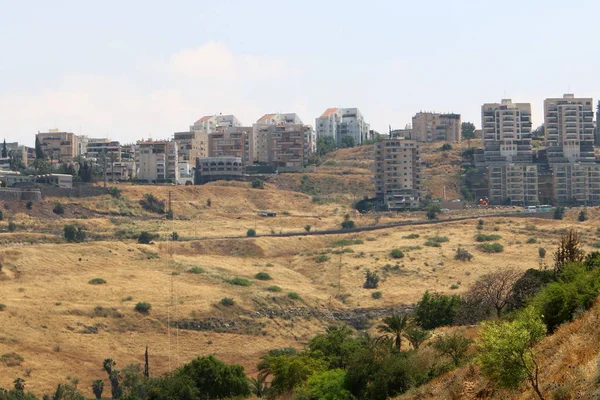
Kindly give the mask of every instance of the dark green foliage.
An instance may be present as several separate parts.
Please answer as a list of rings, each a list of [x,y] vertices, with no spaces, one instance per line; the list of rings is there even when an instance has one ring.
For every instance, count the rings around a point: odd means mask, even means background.
[[[65,210],[63,205],[60,203],[56,203],[53,209],[53,212],[58,215],[60,215],[64,214]]]
[[[16,223],[15,223],[12,221],[10,221],[7,228],[9,232],[13,232],[16,231],[17,227]]]
[[[261,180],[257,178],[253,180],[251,184],[251,187],[255,189],[264,189],[264,182]]]
[[[462,138],[467,140],[470,139],[474,139],[475,137],[475,131],[476,129],[474,124],[470,122],[463,122],[461,125],[461,132]]]
[[[179,237],[178,233],[176,232],[172,232],[171,237],[172,241],[178,241]]]
[[[287,297],[293,300],[301,300],[301,298],[299,294],[295,292],[289,292],[287,295]]]
[[[406,236],[403,236],[404,239],[415,239],[420,237],[420,235],[415,233],[413,233]]]
[[[33,206],[33,202],[31,201],[27,201],[26,206],[27,209],[31,210]]]
[[[454,331],[453,333],[440,336],[439,335],[433,343],[433,348],[441,354],[441,355],[448,356],[452,359],[454,366],[458,366],[461,360],[464,358],[470,344],[471,340],[465,338],[462,332]]]
[[[233,285],[246,287],[250,286],[250,282],[248,279],[239,277],[235,277],[231,279],[228,282]]]
[[[0,221],[3,221],[4,219],[4,214],[2,210],[0,210]]]
[[[281,292],[282,290],[279,286],[273,285],[268,287],[267,286],[267,290],[271,292]]]
[[[377,292],[372,292],[371,294],[372,298],[378,300],[376,299],[381,299],[382,297],[382,292],[380,291],[375,291]]]
[[[221,305],[229,307],[234,305],[235,303],[234,299],[232,298],[226,298],[228,297],[221,299],[220,302]]]
[[[584,208],[583,211],[582,209],[578,215],[578,220],[579,222],[583,222],[587,220],[588,220],[587,212]]]
[[[113,186],[108,188],[108,192],[112,197],[117,199],[121,197],[122,190],[118,188]]]
[[[0,400],[36,400],[38,399],[34,394],[30,393],[24,393],[24,389],[20,389],[6,390],[0,387]]]
[[[358,350],[362,345],[362,341],[355,337],[352,329],[346,326],[332,326],[327,328],[326,333],[316,335],[309,341],[308,350],[314,357],[324,359],[327,363],[329,369],[342,368],[346,368],[350,358],[354,352]]]
[[[304,226],[304,229],[306,232],[310,232],[311,228],[311,226],[312,225],[308,224]]]
[[[263,280],[263,281],[267,280],[271,280],[272,278],[269,273],[264,272],[260,272],[256,274],[255,274],[254,278],[258,280]]]
[[[508,306],[509,310],[524,308],[527,304],[527,301],[532,298],[546,285],[553,280],[553,271],[545,271],[534,269],[529,269],[513,284],[511,295],[509,299]]]
[[[314,260],[316,261],[314,262],[321,263],[326,262],[330,260],[329,256],[328,256],[324,254],[319,254],[321,255],[316,256]]]
[[[478,247],[482,252],[487,253],[498,253],[503,252],[504,249],[502,245],[498,243],[483,243],[479,245],[478,246]]]
[[[585,266],[586,270],[591,271],[600,268],[600,252],[598,251],[594,251],[592,252],[587,254],[584,260],[583,261],[583,265]]]
[[[108,282],[102,278],[94,278],[87,282],[90,284],[95,285],[107,284],[106,283]]]
[[[471,253],[470,253],[465,249],[459,247],[456,252],[455,257],[456,260],[465,261],[471,261],[473,257]]]
[[[442,326],[451,325],[456,315],[460,299],[459,295],[446,295],[438,293],[426,291],[415,307],[414,314],[416,323],[424,329],[429,330]]]
[[[478,226],[483,226],[485,223],[486,222],[482,219],[479,219],[478,222]]]
[[[433,220],[436,219],[438,214],[442,212],[442,209],[439,203],[430,203],[426,208],[426,215],[429,220]]]
[[[86,237],[86,233],[81,227],[77,227],[74,225],[65,225],[63,229],[63,235],[65,239],[69,242],[74,242],[79,243],[84,241]]]
[[[354,147],[355,145],[355,141],[353,137],[348,135],[343,135],[341,138],[340,143],[340,147],[343,148],[347,148]]]
[[[342,247],[354,245],[363,244],[363,240],[359,239],[340,239],[335,241],[334,241],[329,245],[332,247]]]
[[[143,198],[140,200],[140,204],[145,210],[159,214],[165,214],[165,205],[164,201],[160,200],[151,194],[145,194]]]
[[[207,207],[211,207],[212,203],[211,197],[210,199],[209,197],[206,201],[206,205]]]
[[[334,139],[330,136],[326,136],[324,137],[320,137],[317,141],[317,152],[318,156],[323,156],[328,153],[332,151],[336,150],[336,144]]]
[[[423,329],[417,326],[410,325],[404,332],[404,336],[409,342],[415,350],[418,350],[422,343],[429,339],[431,336],[431,332]]]
[[[441,151],[447,151],[452,150],[452,145],[447,143],[443,144],[439,149]]]
[[[542,247],[541,246],[538,250],[538,254],[541,259],[545,258],[546,253],[546,249]]]
[[[148,314],[151,309],[151,305],[149,303],[145,302],[138,302],[134,308],[135,311],[145,315]]]
[[[478,234],[475,236],[475,240],[478,242],[482,242],[493,241],[501,239],[501,236],[496,234]]]
[[[92,390],[96,398],[97,399],[101,399],[104,386],[104,382],[100,379],[96,380],[92,383]]]
[[[400,259],[404,257],[404,253],[399,249],[394,249],[390,252],[390,256],[395,259]]]
[[[193,267],[189,269],[186,272],[194,274],[201,274],[205,272],[203,268],[199,267]]]
[[[251,229],[248,229],[246,234],[248,238],[249,237],[254,237],[256,236],[256,232],[255,229],[249,228]]]
[[[349,230],[347,229],[352,229],[355,227],[355,223],[353,220],[347,219],[341,223],[341,225],[342,229]]]
[[[387,333],[392,334],[396,349],[399,353],[401,351],[402,337],[405,331],[409,325],[409,320],[407,315],[399,316],[401,315],[394,315],[387,317],[383,318],[382,323],[377,328],[379,333],[385,334]]]
[[[238,396],[250,396],[250,388],[243,367],[237,364],[228,365],[211,355],[206,357],[200,357],[186,364],[175,372],[176,377],[186,377],[190,379],[200,394],[200,399],[220,399]]]
[[[554,211],[553,218],[556,220],[562,220],[564,215],[565,209],[565,208],[561,206],[557,206]]]
[[[380,279],[378,274],[374,271],[367,269],[365,273],[365,281],[363,285],[363,288],[368,289],[374,289],[378,287],[378,283]]]
[[[138,235],[138,243],[143,244],[150,244],[152,240],[154,240],[157,236],[157,235],[149,233],[150,232],[144,231]]]
[[[537,243],[537,239],[535,237],[531,237],[527,239],[526,243],[530,244],[534,244]]]

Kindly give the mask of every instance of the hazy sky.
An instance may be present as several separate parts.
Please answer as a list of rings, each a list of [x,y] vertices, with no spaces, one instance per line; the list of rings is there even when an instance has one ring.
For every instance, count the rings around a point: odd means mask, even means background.
[[[166,138],[176,131],[183,131],[201,116],[218,113],[233,114],[248,125],[268,112],[296,112],[308,125],[328,107],[359,107],[372,127],[379,131],[403,127],[420,110],[458,113],[480,126],[480,105],[507,97],[519,102],[532,102],[534,125],[542,123],[542,100],[569,92],[596,99],[600,93],[600,50],[600,1],[594,0],[446,1],[349,1],[174,0],[32,1],[0,0],[0,137],[33,145],[35,132],[55,127],[94,137],[108,136],[125,142],[145,138]]]

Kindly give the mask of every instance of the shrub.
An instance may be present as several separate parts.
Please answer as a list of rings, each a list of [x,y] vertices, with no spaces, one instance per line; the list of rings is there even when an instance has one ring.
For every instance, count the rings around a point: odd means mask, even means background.
[[[251,184],[251,187],[255,189],[264,189],[264,185],[263,181],[257,178],[258,179],[254,179]]]
[[[171,399],[180,398],[194,399],[199,398],[212,399],[241,398],[250,396],[249,383],[242,366],[235,364],[228,365],[212,356],[200,357],[184,365],[175,372],[175,376],[181,379],[180,383],[171,383],[170,385],[175,387],[173,394],[166,396],[156,396],[155,398]],[[183,384],[189,382],[196,391],[188,395],[189,390],[184,388]]]
[[[13,232],[16,231],[17,225],[12,221],[10,221],[8,225],[8,230],[9,232]]]
[[[478,246],[480,250],[486,253],[498,253],[503,252],[504,249],[502,245],[498,243],[483,243]]]
[[[546,254],[546,249],[542,247],[541,246],[538,250],[538,254],[540,258],[544,258]]]
[[[151,309],[151,305],[149,303],[145,302],[139,302],[135,305],[134,310],[137,312],[143,314],[148,314]]]
[[[77,243],[82,242],[85,240],[86,234],[84,230],[83,231],[81,227],[77,227],[73,225],[65,225],[63,229],[63,235],[65,239],[69,242],[75,242]]]
[[[583,222],[587,220],[588,220],[587,212],[584,208],[584,210],[581,210],[578,216],[578,220],[579,222]]]
[[[33,202],[30,200],[31,201],[27,201],[26,206],[27,209],[31,210],[33,206]]]
[[[301,300],[301,298],[299,294],[295,292],[289,292],[287,295],[287,297],[293,300]]]
[[[140,204],[144,209],[148,211],[153,212],[160,214],[165,214],[165,205],[164,201],[160,200],[151,194],[145,194],[143,198],[140,200]]]
[[[64,214],[65,210],[63,205],[60,203],[56,203],[53,209],[53,212],[58,215],[60,215]]]
[[[323,254],[316,256],[315,258],[315,262],[320,263],[322,263],[330,260],[330,259],[327,255]]]
[[[102,278],[94,278],[87,282],[90,284],[95,285],[107,284],[106,283],[108,282]]]
[[[255,229],[249,228],[251,229],[248,229],[246,234],[248,238],[249,237],[254,237],[256,236],[256,232]]]
[[[382,292],[380,291],[374,291],[376,292],[372,292],[371,295],[373,299],[381,299],[382,295]]]
[[[351,229],[352,229],[355,227],[355,223],[353,220],[347,219],[348,220],[344,220],[341,224],[342,229],[346,230]]]
[[[271,292],[281,292],[282,290],[279,286],[273,285],[268,287],[267,286],[267,290]]]
[[[211,207],[212,203],[211,197],[210,199],[209,197],[206,201],[206,205],[207,207]]]
[[[470,253],[465,249],[459,247],[456,252],[455,257],[456,260],[465,261],[471,261],[473,257],[471,253]]]
[[[478,230],[483,230],[484,227],[481,225],[477,225],[476,228]]]
[[[437,242],[429,240],[424,243],[425,246],[434,247],[441,247],[441,244]]]
[[[226,298],[228,297],[221,299],[220,302],[221,305],[229,307],[234,305],[235,303],[234,299],[232,298]]]
[[[359,239],[341,239],[339,240],[333,241],[330,246],[333,247],[343,247],[353,245],[364,244],[363,240]]]
[[[395,248],[397,249],[393,249],[390,253],[390,256],[395,259],[400,259],[404,257],[404,253],[399,249]]]
[[[449,241],[448,237],[444,236],[439,236],[435,235],[437,236],[429,237],[428,240],[438,243],[448,242]]]
[[[255,274],[254,278],[258,280],[263,280],[263,281],[267,280],[271,280],[272,278],[269,273],[264,272],[260,272],[256,274]]]
[[[450,287],[451,290],[454,290],[459,289],[459,285],[456,284],[452,284]]]
[[[231,279],[228,282],[233,285],[242,286],[246,287],[250,286],[250,282],[248,279],[239,277],[235,277]]]
[[[600,248],[600,241],[596,241],[598,242],[594,242],[590,245],[595,248]]]
[[[406,236],[403,236],[404,239],[415,239],[420,237],[420,235],[415,233],[413,233]]]
[[[108,192],[112,197],[117,199],[121,197],[122,190],[118,188],[113,186],[108,188]]]
[[[554,211],[553,218],[556,220],[562,220],[564,215],[565,210],[564,207],[560,206],[557,206]]]
[[[378,287],[378,283],[380,279],[378,275],[375,271],[371,271],[370,269],[367,269],[365,273],[365,281],[363,285],[363,288],[368,289],[374,289]]]
[[[426,291],[418,303],[416,304],[414,312],[415,320],[420,327],[427,330],[438,328],[436,327],[451,325],[455,318],[461,298],[457,295],[446,295],[438,293],[433,293]]]
[[[142,231],[138,236],[138,243],[143,244],[150,244],[152,240],[154,240],[157,236],[146,231]]]
[[[304,229],[306,232],[310,232],[311,228],[311,226],[312,225],[308,224],[304,226]]]
[[[0,361],[4,363],[7,367],[11,367],[18,366],[24,361],[24,357],[19,354],[15,352],[11,352],[13,353],[7,353],[3,354],[0,358]]]
[[[475,236],[475,240],[478,242],[482,242],[493,241],[501,239],[501,236],[496,234],[478,234]]]
[[[485,222],[483,219],[479,219],[478,221],[478,225],[483,226]]]
[[[427,206],[426,211],[426,215],[429,220],[432,220],[437,218],[437,214],[442,212],[441,206],[436,203],[432,203]]]
[[[1,303],[0,304],[0,311],[4,311],[6,309],[6,305]]]
[[[4,214],[2,210],[0,210],[0,221],[3,221],[4,219]]]
[[[197,274],[201,274],[205,272],[203,268],[199,267],[193,267],[187,270],[188,273]]]
[[[527,239],[526,243],[530,244],[534,244],[537,243],[537,239],[533,237],[531,237]]]
[[[172,241],[178,241],[179,237],[178,233],[176,232],[172,232],[171,237]]]

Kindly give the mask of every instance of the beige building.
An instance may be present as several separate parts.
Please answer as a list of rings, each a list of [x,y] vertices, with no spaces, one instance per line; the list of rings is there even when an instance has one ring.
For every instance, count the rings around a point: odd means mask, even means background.
[[[457,142],[461,142],[461,118],[460,114],[443,114],[428,112],[418,112],[412,119],[412,139],[424,142],[438,141]]]
[[[561,98],[549,98],[544,101],[544,122],[546,139],[548,147],[548,157],[550,163],[585,161],[594,161],[594,141],[593,102],[592,98],[577,98],[572,94],[566,94]]]
[[[422,167],[420,157],[420,146],[418,141],[399,138],[391,138],[375,143],[375,178],[376,196],[384,205],[388,209],[394,211],[419,207],[422,185]]]
[[[252,165],[254,162],[255,147],[254,149],[255,142],[253,134],[253,129],[250,127],[222,127],[218,129],[213,133],[209,134],[208,139],[208,157],[239,157],[245,165]]]
[[[537,165],[513,164],[505,165],[492,165],[487,167],[489,183],[489,199],[494,204],[507,204],[523,206],[530,205],[535,205],[539,202],[538,193],[538,172]]]
[[[491,163],[532,163],[531,132],[531,105],[528,103],[514,103],[509,99],[504,99],[499,103],[487,103],[483,105],[481,109],[483,138],[486,162]]]
[[[552,164],[554,197],[557,202],[562,204],[574,202],[595,205],[600,204],[600,165],[591,163],[566,163],[562,164]]]
[[[67,132],[62,132],[57,129],[50,129],[49,132],[44,133],[38,132],[37,138],[46,157],[53,162],[71,162],[78,154],[78,138],[75,134]]]
[[[137,157],[136,164],[138,168],[137,179],[144,180],[150,182],[163,182],[168,180],[177,182],[179,180],[178,157],[178,150],[176,142],[172,141],[146,141],[144,142],[138,142],[136,155]]]
[[[197,184],[204,184],[208,182],[219,180],[230,180],[241,179],[244,174],[244,166],[241,157],[233,157],[225,156],[223,157],[208,157],[204,158],[200,157],[196,159],[196,165],[194,183]]]
[[[275,166],[278,171],[292,171],[299,170],[305,167],[313,151],[313,144],[314,132],[311,126],[300,124],[284,123],[275,125],[263,125],[256,129],[257,139],[257,159],[258,163],[267,164]]]
[[[202,131],[192,131],[188,132],[178,132],[174,133],[174,141],[177,142],[179,161],[186,161],[189,165],[194,166],[198,157],[208,157],[209,139],[209,134]]]
[[[190,131],[201,131],[210,134],[216,132],[218,128],[234,127],[238,127],[242,125],[240,121],[233,115],[209,115],[201,118],[197,121],[190,127]]]

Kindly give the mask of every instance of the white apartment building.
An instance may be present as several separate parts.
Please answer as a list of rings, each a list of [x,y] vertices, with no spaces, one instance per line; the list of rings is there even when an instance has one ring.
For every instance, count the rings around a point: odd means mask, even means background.
[[[218,128],[231,127],[237,127],[242,125],[240,121],[233,115],[209,115],[201,118],[197,121],[190,127],[190,131],[200,131],[204,132],[208,134],[214,133]]]
[[[332,136],[338,145],[341,141],[343,136],[349,136],[353,138],[355,145],[360,145],[365,141],[371,139],[370,134],[369,124],[366,123],[362,114],[357,108],[328,108],[321,116],[316,119],[315,126],[317,138]]]
[[[594,162],[594,145],[593,98],[577,98],[572,94],[566,94],[561,98],[549,98],[544,101],[544,122],[546,139],[548,147],[548,157],[550,163],[585,161]]]
[[[137,153],[136,152],[137,159],[136,164],[138,168],[137,179],[144,180],[150,182],[163,182],[168,180],[176,182],[179,180],[178,149],[176,141],[147,141],[143,142],[138,142]]]
[[[390,210],[395,211],[419,207],[420,195],[422,188],[422,182],[420,152],[420,146],[418,141],[400,138],[392,138],[377,142],[375,146],[375,187],[376,197]]]

